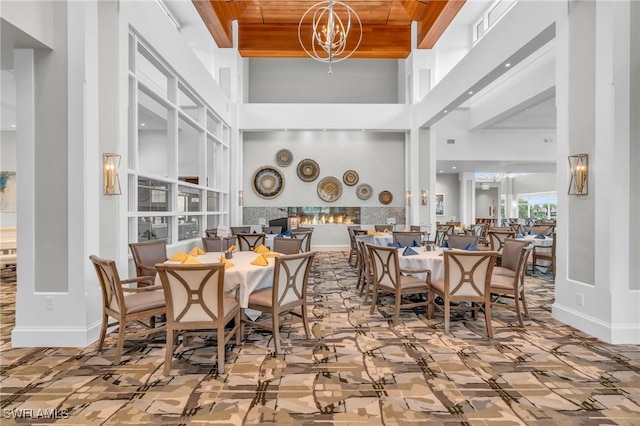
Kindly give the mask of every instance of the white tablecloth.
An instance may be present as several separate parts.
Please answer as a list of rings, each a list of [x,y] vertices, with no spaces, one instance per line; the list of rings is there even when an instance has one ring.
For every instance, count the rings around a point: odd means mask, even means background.
[[[522,238],[516,238],[516,240],[521,240],[529,242],[533,245],[538,246],[544,246],[549,247],[553,245],[553,237],[546,236],[544,239],[540,238],[536,238],[536,235],[526,235]],[[538,266],[537,269],[544,273],[549,269],[541,266]],[[550,265],[551,263],[547,261],[540,260],[539,265]]]
[[[387,247],[389,244],[393,243],[393,235],[390,233],[382,233],[378,235],[374,234],[372,234],[374,237],[374,244]]]
[[[444,261],[443,250],[440,248],[430,251],[425,251],[425,247],[411,248],[419,254],[413,255],[405,256],[401,255],[406,248],[398,249],[399,265],[401,269],[427,269],[431,270],[431,281],[444,280]],[[426,278],[426,274],[422,273],[423,274],[410,274],[420,278]]]
[[[225,269],[225,278],[224,283],[225,289],[232,289],[236,284],[240,284],[239,293],[240,306],[244,308],[248,307],[248,299],[250,294],[254,291],[258,289],[272,286],[274,269],[274,258],[268,258],[269,266],[260,266],[252,265],[251,262],[259,256],[252,251],[248,251],[242,252],[240,251],[233,254],[233,258],[229,260],[235,265],[233,267]],[[210,252],[204,255],[197,256],[198,260],[203,263],[218,263],[222,253],[216,252]],[[156,277],[157,284],[161,284],[159,277]],[[165,263],[181,263],[176,261],[168,261]]]

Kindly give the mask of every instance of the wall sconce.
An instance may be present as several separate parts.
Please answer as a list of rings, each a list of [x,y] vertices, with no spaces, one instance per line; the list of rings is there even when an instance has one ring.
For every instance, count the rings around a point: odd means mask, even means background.
[[[428,192],[425,190],[421,190],[421,203],[424,207],[425,206],[427,205],[428,197]]]
[[[568,157],[571,176],[568,191],[568,195],[588,195],[588,154],[578,154],[576,155],[572,155]]]
[[[244,202],[243,201],[243,190],[239,190],[238,193],[238,206],[243,206]]]
[[[412,194],[411,196],[411,191],[406,191],[405,196],[406,207],[407,206],[411,206],[411,200]]]
[[[103,153],[103,193],[106,195],[121,195],[121,189],[119,176],[119,172],[121,157],[120,155],[112,153]]]

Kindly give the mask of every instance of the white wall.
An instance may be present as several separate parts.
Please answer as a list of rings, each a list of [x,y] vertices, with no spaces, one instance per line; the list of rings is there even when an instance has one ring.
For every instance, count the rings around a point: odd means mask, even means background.
[[[444,215],[436,215],[436,221],[441,222],[445,222],[450,221],[451,218],[455,217],[454,221],[461,221],[462,215],[460,211],[460,183],[458,174],[438,174],[436,180],[436,194],[445,194],[445,209]]]
[[[252,103],[397,103],[399,98],[398,93],[398,60],[350,59],[333,65],[333,74],[328,74],[328,65],[311,59],[255,58],[249,60],[248,100]]]
[[[383,206],[378,200],[379,191],[388,190],[393,194],[393,202],[386,207],[404,207],[405,181],[404,154],[405,148],[405,133],[333,132],[244,132],[243,140],[244,171],[243,175],[244,207],[253,206],[356,206]],[[360,200],[356,195],[356,186],[343,186],[343,194],[336,202],[326,203],[317,196],[317,184],[323,177],[334,176],[342,182],[342,176],[346,170],[355,170],[359,176],[358,184],[367,183],[373,187],[374,195],[368,200]],[[281,195],[274,199],[266,200],[257,196],[254,192],[250,181],[255,170],[264,165],[271,165],[277,167],[285,177],[285,187]],[[312,182],[304,182],[297,177],[296,167],[299,161],[306,158],[313,159],[318,163],[320,170],[319,178]],[[287,167],[278,167],[275,162],[276,151],[285,148],[291,150],[293,157],[293,163]]]
[[[535,173],[513,177],[513,192],[515,195],[524,194],[530,194],[546,192],[564,191],[566,188],[557,188],[556,175],[555,173]]]

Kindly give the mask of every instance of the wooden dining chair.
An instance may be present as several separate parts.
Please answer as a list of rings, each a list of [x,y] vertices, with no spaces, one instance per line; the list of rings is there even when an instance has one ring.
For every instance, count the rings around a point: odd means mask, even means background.
[[[217,229],[215,228],[205,229],[205,234],[207,238],[216,238],[217,236]]]
[[[166,240],[154,240],[152,241],[139,242],[133,243],[128,243],[132,254],[136,269],[137,276],[156,276],[155,264],[167,261],[167,257]]]
[[[466,249],[470,244],[477,248],[478,244],[479,237],[474,235],[448,235],[448,242],[450,247],[456,249]]]
[[[356,283],[356,290],[361,289],[366,281],[366,257],[368,257],[368,253],[365,245],[361,243],[368,244],[366,243],[373,244],[374,240],[374,235],[365,234],[363,235],[358,235],[354,237],[357,253],[356,251],[357,259],[356,264],[356,268],[358,272],[358,279]],[[362,289],[360,293],[362,296]]]
[[[393,230],[393,225],[374,225],[374,230],[377,232],[392,232]]]
[[[164,374],[168,376],[171,368],[174,346],[177,341],[177,333],[182,333],[184,342],[189,331],[195,331],[200,334],[209,332],[213,330],[217,340],[218,357],[217,357],[218,373],[224,373],[225,345],[234,337],[237,345],[241,339],[240,314],[240,307],[237,295],[238,285],[228,290],[224,288],[224,263],[211,263],[209,264],[164,264],[158,265],[158,271],[163,287],[166,300],[167,322],[167,331]],[[230,328],[225,328],[232,320],[236,321]]]
[[[522,305],[525,315],[529,315],[525,298],[524,279],[526,271],[528,259],[534,247],[516,240],[507,240],[505,243],[501,267],[494,267],[490,282],[490,292],[493,299],[491,303],[493,307],[500,307],[515,310],[520,327],[524,329],[520,305]],[[503,303],[501,298],[507,298],[513,300],[513,304]]]
[[[281,234],[282,230],[282,226],[263,226],[262,229],[262,233],[267,234],[277,234],[275,235]]]
[[[428,318],[433,318],[434,307],[444,312],[445,333],[449,335],[450,327],[450,315],[452,309],[457,310],[472,311],[474,321],[480,309],[479,304],[483,305],[488,337],[493,337],[491,321],[490,280],[497,255],[496,251],[476,251],[448,250],[443,252],[445,272],[443,280],[430,281],[429,290]],[[442,306],[435,303],[435,296],[440,296],[444,302]],[[472,302],[469,306],[459,304],[452,306],[451,302]]]
[[[244,234],[240,233],[235,235],[238,240],[238,249],[241,251],[251,251],[253,250],[262,244],[263,245],[265,244],[266,238],[265,234],[261,233],[250,233]]]
[[[367,247],[367,244],[373,244],[373,236],[363,236],[358,239],[357,243],[359,247],[359,255],[361,256],[359,278],[356,288],[360,290],[359,295],[364,297],[364,303],[366,304],[369,296],[371,293],[371,289],[373,285],[373,271],[371,261],[370,253]]]
[[[488,231],[488,238],[490,242],[490,246],[492,251],[497,251],[498,255],[497,259],[500,264],[504,245],[504,243],[508,238],[513,239],[515,236],[515,232],[508,230],[503,231],[493,230]]]
[[[357,266],[354,262],[357,258],[357,246],[355,238],[355,232],[356,230],[360,231],[361,229],[360,225],[347,225],[347,230],[349,237],[350,245],[350,249],[348,258],[348,262],[350,266]]]
[[[253,326],[272,331],[276,354],[281,352],[280,326],[281,328],[280,316],[286,313],[290,313],[302,319],[305,335],[308,340],[311,336],[307,311],[307,289],[310,271],[316,252],[305,252],[293,255],[282,255],[275,258],[273,282],[271,287],[254,291],[249,295],[248,308],[257,310],[269,314],[270,318],[255,322],[246,319],[244,313],[242,317],[242,325],[249,323]]]
[[[202,242],[203,248],[205,252],[220,252],[228,250],[232,246],[237,245],[237,237],[233,236],[234,237],[215,238],[211,238],[203,237]]]
[[[163,327],[155,328],[155,316],[166,314],[165,297],[161,286],[154,284],[155,276],[142,276],[124,280],[120,279],[115,261],[103,259],[91,254],[90,259],[97,273],[102,293],[102,323],[97,351],[102,350],[108,329],[117,325],[118,337],[114,359],[114,364],[118,364],[122,355],[127,325],[132,322],[137,322],[147,329],[154,329],[154,331],[162,331]],[[144,283],[144,285],[134,288],[127,286],[134,283]],[[149,318],[149,326],[141,321]],[[115,322],[108,322],[111,317]],[[125,296],[125,292],[131,295]]]
[[[428,307],[428,299],[427,295],[431,274],[431,270],[401,270],[398,263],[398,250],[394,247],[386,247],[367,244],[372,268],[372,281],[373,285],[372,294],[372,302],[369,314],[373,314],[378,302],[379,294],[388,294],[394,296],[394,313],[392,323],[393,328],[397,325],[401,309],[414,308],[422,306]],[[424,294],[424,299],[417,301],[410,300],[405,296]],[[426,273],[426,279],[417,278],[410,275],[405,275],[401,273]]]
[[[243,234],[247,234],[251,233],[251,226],[230,226],[232,235]]]
[[[275,237],[273,241],[273,245],[272,250],[275,252],[287,255],[295,254],[299,254],[302,246],[303,240],[294,238]]]
[[[295,230],[291,232],[291,238],[299,239],[302,240],[301,252],[307,252],[311,251],[311,245],[312,231],[305,231]]]
[[[554,234],[552,235],[553,241],[551,246],[546,246],[534,245],[532,256],[532,275],[536,275],[536,270],[538,267],[545,268],[550,268],[552,272],[552,276],[555,280],[556,274],[556,235]]]
[[[401,231],[403,232],[397,231],[399,232],[393,232],[393,243],[400,243],[404,247],[419,247],[422,242],[422,232]]]

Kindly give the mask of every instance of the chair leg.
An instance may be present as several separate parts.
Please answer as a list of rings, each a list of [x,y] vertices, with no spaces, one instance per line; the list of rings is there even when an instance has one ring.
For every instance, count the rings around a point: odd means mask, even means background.
[[[173,352],[173,349],[175,337],[175,331],[167,329],[166,341],[165,360],[164,371],[164,375],[169,375],[170,371]]]
[[[109,319],[108,315],[104,314],[103,315],[103,320],[100,334],[99,343],[97,349],[99,353],[103,348],[104,342],[106,336],[106,332],[108,327],[108,319]]]
[[[444,310],[445,330],[445,334],[449,334],[450,324],[450,303],[448,299],[444,298]]]
[[[308,317],[306,304],[301,305],[301,316],[303,323],[304,328],[305,330],[306,338],[309,339],[311,335],[308,321]]]
[[[525,316],[529,317],[529,314],[525,297],[525,293],[523,289],[520,294],[520,298],[522,302],[524,312]]]
[[[276,354],[282,353],[281,352],[281,347],[279,327],[280,327],[279,320],[279,315],[277,312],[273,312],[272,321],[272,326],[273,328],[272,333],[274,341],[275,349]]]
[[[377,285],[374,284],[373,292],[372,293],[371,298],[372,296],[372,301],[370,309],[370,314],[373,314],[377,304],[378,290]]]
[[[489,300],[488,302],[484,304],[484,310],[485,320],[487,331],[488,337],[493,337],[493,333],[491,319],[491,304]]]
[[[114,358],[114,364],[118,364],[120,361],[121,355],[123,351],[125,332],[124,327],[125,329],[125,323],[121,322],[119,325],[118,332],[118,338],[115,355]]]
[[[522,318],[521,310],[520,308],[519,295],[515,293],[514,298],[514,303],[516,312],[520,327],[524,329],[524,324]]]
[[[218,374],[224,374],[225,346],[225,332],[224,327],[218,327],[217,334],[218,358],[217,362],[218,364]]]
[[[427,294],[427,298],[428,302],[427,307],[427,319],[433,319],[434,317],[434,311],[435,295],[433,291],[429,291]]]

